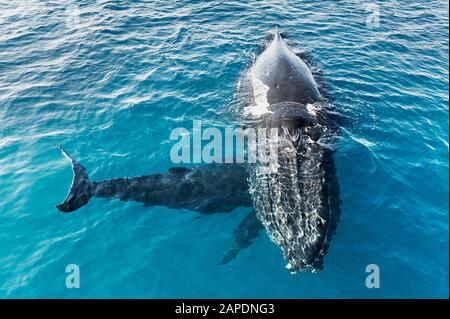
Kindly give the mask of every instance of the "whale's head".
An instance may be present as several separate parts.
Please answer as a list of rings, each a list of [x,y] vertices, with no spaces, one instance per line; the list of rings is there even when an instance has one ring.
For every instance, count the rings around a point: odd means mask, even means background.
[[[259,85],[255,88],[255,92],[261,92],[265,93],[264,97],[266,105],[271,105],[283,102],[294,102],[302,104],[314,103],[321,99],[317,84],[308,66],[292,49],[286,42],[278,28],[273,31],[272,40],[257,58],[251,69],[252,78],[252,82]],[[265,89],[261,91],[261,86]]]

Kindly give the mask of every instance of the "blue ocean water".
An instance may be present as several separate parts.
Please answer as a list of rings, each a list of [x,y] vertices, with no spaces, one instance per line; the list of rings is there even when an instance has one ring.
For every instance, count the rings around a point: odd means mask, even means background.
[[[449,96],[448,1],[338,1],[175,1],[12,1],[0,1],[0,298],[26,297],[101,298],[242,297],[308,298],[448,297],[448,206]],[[341,190],[342,216],[321,272],[289,275],[279,249],[264,234],[227,266],[216,265],[232,243],[232,232],[250,209],[241,208],[229,213],[198,217],[196,213],[159,207],[144,208],[140,203],[94,199],[73,214],[62,214],[54,208],[66,195],[72,179],[70,164],[52,145],[61,144],[86,167],[92,180],[149,174],[170,168],[171,129],[190,126],[198,119],[217,125],[228,125],[240,73],[248,67],[276,24],[280,27],[297,49],[307,52],[329,86],[335,107],[350,119],[343,126],[335,158]],[[367,264],[377,264],[380,269],[380,289],[367,289],[365,284]],[[66,265],[77,264],[80,268],[80,289],[66,289]]]

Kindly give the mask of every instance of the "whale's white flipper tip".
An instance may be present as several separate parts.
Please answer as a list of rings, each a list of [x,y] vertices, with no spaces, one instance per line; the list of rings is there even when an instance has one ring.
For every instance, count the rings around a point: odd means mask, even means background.
[[[60,146],[56,144],[53,145],[68,159],[70,160],[74,160],[73,159],[65,150],[65,149]]]
[[[53,145],[65,156],[68,157],[68,153],[60,146],[56,144]]]

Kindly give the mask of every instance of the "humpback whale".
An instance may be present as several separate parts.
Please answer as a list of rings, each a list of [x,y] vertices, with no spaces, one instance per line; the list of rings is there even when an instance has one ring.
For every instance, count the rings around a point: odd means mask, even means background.
[[[329,113],[327,94],[318,83],[307,62],[294,52],[276,28],[272,40],[239,80],[238,93],[243,103],[242,122],[263,130],[278,129],[277,163],[271,171],[264,170],[266,163],[236,164],[210,164],[191,168],[181,167],[170,168],[167,172],[131,178],[119,178],[101,181],[91,181],[85,168],[60,147],[60,151],[71,161],[74,175],[71,187],[63,203],[56,206],[61,212],[70,213],[87,204],[92,197],[115,198],[124,201],[136,201],[148,206],[166,206],[170,208],[187,209],[201,214],[224,213],[233,211],[237,207],[253,207],[233,233],[234,240],[231,248],[224,256],[220,264],[225,264],[233,260],[242,249],[249,246],[264,228],[269,237],[281,250],[287,262],[286,267],[293,273],[306,270],[315,271],[323,268],[323,259],[336,228],[340,213],[339,186],[333,159],[333,146],[339,130]]]
[[[323,259],[336,226],[340,213],[339,189],[333,159],[333,144],[338,134],[337,127],[327,113],[329,106],[307,63],[293,51],[276,28],[272,40],[244,75],[240,89],[246,98],[243,115],[247,119],[251,119],[256,127],[268,130],[275,128],[278,133],[277,162],[272,164],[270,171],[264,170],[266,163],[258,163],[249,166],[249,188],[258,219],[262,222],[271,240],[280,247],[287,262],[286,268],[293,273],[306,270],[313,271],[323,269]]]

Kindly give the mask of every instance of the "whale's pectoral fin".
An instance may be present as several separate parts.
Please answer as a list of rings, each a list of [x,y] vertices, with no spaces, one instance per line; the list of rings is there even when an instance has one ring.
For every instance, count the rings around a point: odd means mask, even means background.
[[[323,114],[326,114],[328,120],[332,122],[331,124],[334,125],[335,128],[339,127],[340,128],[346,128],[350,129],[355,126],[356,121],[355,117],[352,115],[350,115],[348,110],[334,108],[332,105],[326,105],[322,110]]]
[[[61,212],[67,213],[72,212],[85,205],[89,200],[92,196],[92,184],[89,180],[88,175],[85,168],[75,160],[60,146],[55,146],[60,150],[63,155],[71,161],[73,173],[73,178],[71,186],[69,192],[66,197],[63,203],[56,206]]]
[[[311,68],[312,62],[312,58],[310,54],[308,52],[304,51],[298,51],[294,53],[301,59]],[[313,69],[312,72],[314,71]]]
[[[255,212],[252,208],[252,210],[243,220],[233,232],[234,242],[231,248],[224,256],[221,261],[219,265],[224,265],[235,259],[239,252],[243,249],[249,247],[258,236],[260,232],[263,228],[263,226],[256,216]]]

